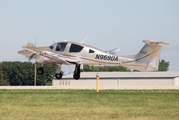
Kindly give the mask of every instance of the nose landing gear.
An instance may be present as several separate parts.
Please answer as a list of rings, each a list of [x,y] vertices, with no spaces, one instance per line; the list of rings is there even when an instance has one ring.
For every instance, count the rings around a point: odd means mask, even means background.
[[[37,73],[38,75],[42,75],[44,72],[43,67],[43,63],[40,68],[37,69]]]
[[[37,73],[38,75],[42,75],[44,72],[43,67],[41,67],[37,69]]]
[[[57,64],[56,75],[55,74],[56,78],[57,79],[61,79],[62,77],[61,68],[61,64]],[[38,75],[42,75],[44,72],[43,67],[43,63],[41,67],[37,69],[37,73]]]

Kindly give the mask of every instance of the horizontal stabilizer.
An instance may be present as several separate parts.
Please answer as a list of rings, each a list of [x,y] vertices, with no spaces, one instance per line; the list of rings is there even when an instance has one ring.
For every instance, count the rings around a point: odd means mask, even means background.
[[[25,47],[26,48],[35,48],[33,44],[32,43],[28,43]]]
[[[160,44],[169,45],[169,43],[161,42],[163,41],[159,42],[154,40],[144,40],[143,42],[147,44]]]

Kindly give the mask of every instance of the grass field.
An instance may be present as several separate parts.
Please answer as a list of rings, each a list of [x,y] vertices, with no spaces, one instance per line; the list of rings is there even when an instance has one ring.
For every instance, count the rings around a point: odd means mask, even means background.
[[[134,119],[143,120],[168,120],[179,120],[179,90],[102,90],[98,93],[94,90],[0,90],[0,120],[25,120],[38,120],[47,119],[52,120],[56,119],[63,120],[69,120],[73,119],[78,120],[80,119],[85,120],[98,120],[121,119],[136,120]]]

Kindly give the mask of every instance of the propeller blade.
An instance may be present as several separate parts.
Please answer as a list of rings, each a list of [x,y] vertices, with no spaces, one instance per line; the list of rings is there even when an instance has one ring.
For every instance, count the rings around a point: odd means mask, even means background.
[[[33,58],[36,54],[32,54],[29,58],[29,61]]]

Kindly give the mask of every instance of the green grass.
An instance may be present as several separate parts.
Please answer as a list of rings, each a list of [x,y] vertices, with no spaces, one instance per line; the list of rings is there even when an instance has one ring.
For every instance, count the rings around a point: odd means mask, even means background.
[[[52,81],[48,81],[45,86],[52,86]]]
[[[44,119],[51,120],[57,119],[62,120],[69,120],[73,119],[78,120],[80,119],[85,120],[99,120],[120,119],[136,120],[134,119],[143,120],[175,120],[179,120],[179,90],[102,90],[98,93],[94,90],[0,90],[0,120],[25,120],[40,120]]]

